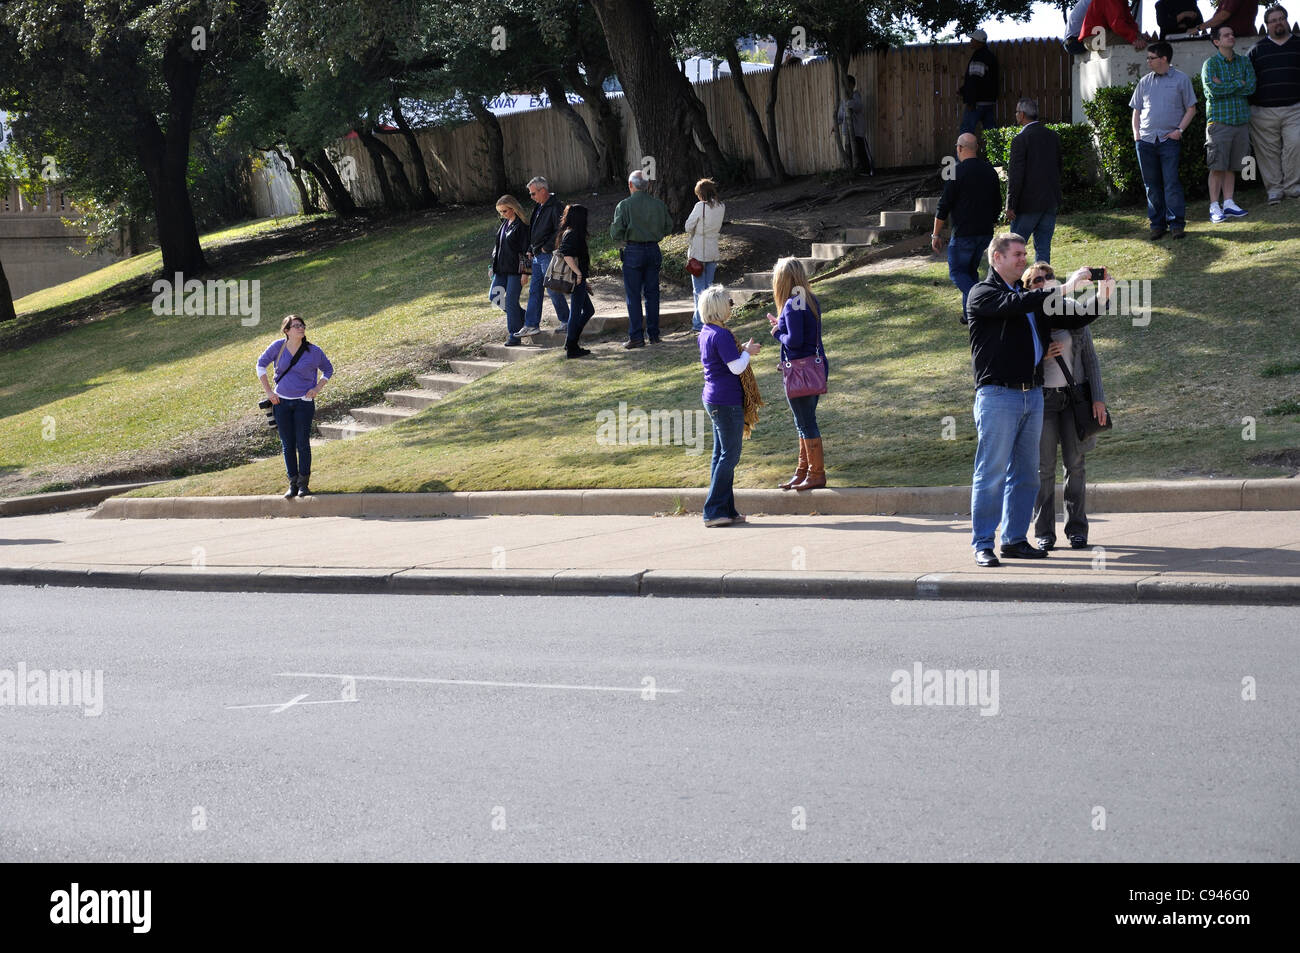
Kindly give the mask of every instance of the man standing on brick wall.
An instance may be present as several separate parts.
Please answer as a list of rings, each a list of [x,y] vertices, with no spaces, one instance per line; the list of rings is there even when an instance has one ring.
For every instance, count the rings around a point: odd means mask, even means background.
[[[1287,11],[1279,5],[1273,5],[1264,12],[1267,37],[1256,43],[1248,55],[1256,75],[1256,90],[1249,100],[1251,104],[1251,139],[1261,178],[1266,188],[1270,206],[1280,203],[1284,196],[1300,200],[1300,38],[1292,33]]]
[[[1202,80],[1207,116],[1206,145],[1211,222],[1220,223],[1227,218],[1243,217],[1248,213],[1234,202],[1235,171],[1241,168],[1249,152],[1249,130],[1250,108],[1246,97],[1255,92],[1256,82],[1254,71],[1248,58],[1234,55],[1235,39],[1232,27],[1220,25],[1212,29],[1211,38],[1218,52],[1203,63]]]
[[[1156,41],[1147,48],[1146,59],[1152,71],[1140,78],[1129,104],[1132,111],[1132,128],[1139,165],[1146,193],[1151,240],[1159,240],[1170,230],[1176,239],[1183,237],[1185,225],[1185,200],[1179,174],[1182,135],[1195,117],[1197,100],[1189,76],[1171,66],[1172,49],[1168,41]]]

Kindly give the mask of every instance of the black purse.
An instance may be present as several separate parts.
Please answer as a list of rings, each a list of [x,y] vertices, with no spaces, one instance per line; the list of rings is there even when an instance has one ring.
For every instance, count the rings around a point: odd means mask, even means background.
[[[1081,385],[1076,382],[1070,370],[1061,356],[1057,355],[1055,359],[1062,371],[1067,383],[1067,392],[1069,399],[1077,436],[1080,441],[1085,441],[1097,434],[1112,429],[1113,415],[1107,406],[1105,425],[1098,423],[1092,412],[1093,401],[1090,382],[1085,380]]]

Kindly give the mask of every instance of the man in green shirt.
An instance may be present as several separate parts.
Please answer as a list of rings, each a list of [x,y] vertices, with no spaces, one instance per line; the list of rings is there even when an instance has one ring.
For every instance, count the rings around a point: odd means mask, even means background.
[[[626,349],[645,347],[644,333],[648,333],[651,344],[660,342],[659,319],[659,275],[662,257],[658,242],[674,230],[672,219],[664,202],[648,193],[650,179],[639,169],[632,172],[628,179],[629,197],[617,204],[610,233],[613,240],[626,242],[620,253],[623,265],[623,277],[629,322],[629,340],[622,346]]]
[[[1211,222],[1220,223],[1228,217],[1242,217],[1248,213],[1234,202],[1235,172],[1243,163],[1250,150],[1249,136],[1250,108],[1246,98],[1256,90],[1256,76],[1249,58],[1234,56],[1235,35],[1231,26],[1219,25],[1212,30],[1211,39],[1218,51],[1203,64],[1202,79],[1207,119],[1206,144]]]

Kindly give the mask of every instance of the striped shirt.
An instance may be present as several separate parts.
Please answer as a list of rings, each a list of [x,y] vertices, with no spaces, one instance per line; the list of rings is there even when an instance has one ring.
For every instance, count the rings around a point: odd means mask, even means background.
[[[1300,36],[1291,33],[1285,42],[1279,43],[1269,38],[1261,38],[1250,51],[1249,58],[1256,74],[1257,82],[1255,93],[1249,98],[1252,105],[1263,107],[1288,107],[1300,102]]]
[[[1230,61],[1219,51],[1206,60],[1202,69],[1202,81],[1206,104],[1207,123],[1219,123],[1236,126],[1247,124],[1251,118],[1247,97],[1256,91],[1256,79],[1254,69],[1248,57],[1235,55]]]

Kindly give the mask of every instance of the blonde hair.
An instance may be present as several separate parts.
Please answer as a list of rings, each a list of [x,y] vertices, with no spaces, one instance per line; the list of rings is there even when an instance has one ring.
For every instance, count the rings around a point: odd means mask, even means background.
[[[730,317],[732,307],[729,293],[724,286],[714,284],[700,294],[698,304],[700,316],[703,323],[721,326],[725,326]]]
[[[1046,261],[1039,260],[1026,268],[1022,275],[1022,283],[1027,288],[1030,286],[1031,280],[1041,272],[1050,272],[1053,278],[1055,277],[1055,272],[1053,267]]]
[[[819,317],[819,309],[808,287],[808,278],[806,270],[797,257],[786,257],[778,260],[773,269],[772,288],[776,308],[779,312],[793,295],[795,288],[802,288],[805,301],[809,310]]]
[[[498,211],[502,206],[510,208],[520,220],[526,221],[527,217],[519,201],[513,195],[505,194],[500,197],[495,204]]]

